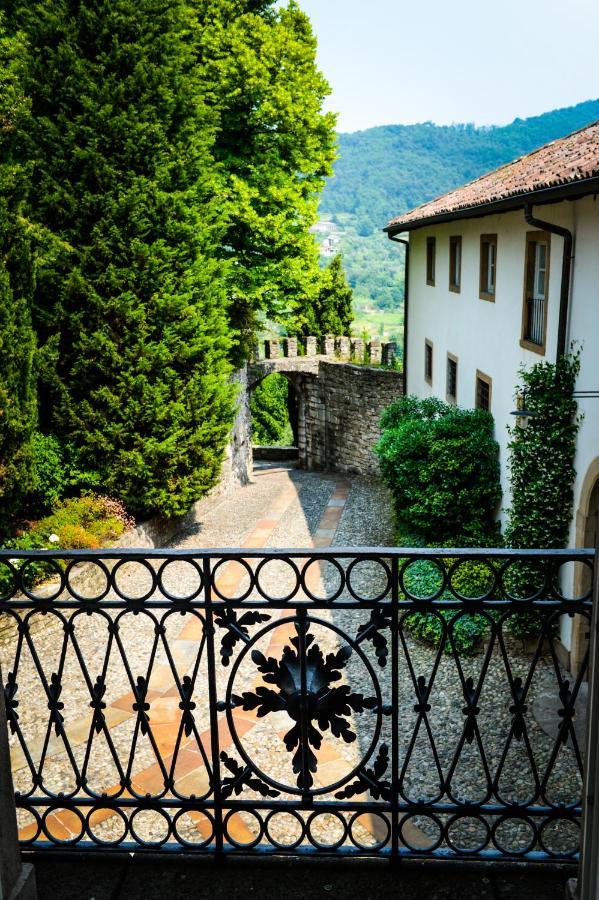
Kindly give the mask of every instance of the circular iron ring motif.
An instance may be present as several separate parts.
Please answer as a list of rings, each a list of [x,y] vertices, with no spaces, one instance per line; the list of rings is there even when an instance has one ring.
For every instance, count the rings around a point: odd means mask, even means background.
[[[58,599],[65,589],[66,585],[65,573],[61,568],[57,560],[51,557],[45,557],[37,559],[26,559],[18,571],[18,587],[29,600],[42,604],[52,603]],[[58,589],[53,593],[45,595],[40,593],[35,593],[26,586],[25,574],[30,567],[37,563],[48,563],[52,573],[45,574],[39,584],[42,588],[54,574],[58,576],[59,582]]]
[[[241,663],[257,642],[269,632],[288,624],[295,624],[297,620],[289,617],[272,622],[262,629],[242,648],[232,668],[226,691],[226,714],[228,726],[236,748],[242,759],[252,772],[269,785],[282,792],[300,795],[307,793],[317,795],[332,792],[352,780],[365,765],[372,755],[377,745],[382,727],[382,697],[379,683],[373,668],[368,659],[358,644],[339,628],[333,624],[308,615],[305,620],[306,630],[312,625],[320,626],[337,634],[356,653],[366,669],[374,687],[376,703],[376,722],[373,735],[369,746],[356,766],[344,777],[332,783],[319,787],[312,786],[307,790],[294,785],[284,784],[266,774],[248,755],[236,730],[232,700],[234,682]]]
[[[1,565],[7,569],[11,580],[6,592],[0,593],[0,602],[7,601],[11,599],[17,593],[18,585],[18,571],[13,563],[9,559],[3,558],[0,562]]]
[[[448,571],[448,588],[455,598],[466,604],[470,603],[493,602],[493,593],[498,585],[498,572],[488,559],[478,559],[475,557],[461,557],[454,560]],[[476,564],[486,569],[492,579],[492,583],[484,592],[474,596],[463,594],[457,589],[453,583],[453,578],[458,574],[459,576],[460,567],[464,566],[469,563]]]
[[[346,573],[338,560],[332,557],[315,557],[308,560],[303,567],[300,575],[301,586],[311,601],[318,603],[331,604],[340,597],[346,585]],[[329,563],[336,570],[340,579],[340,583],[338,589],[332,592],[331,596],[326,596],[327,591],[325,585],[325,597],[315,595],[306,584],[306,576],[311,566],[321,564]]]
[[[90,557],[73,559],[69,562],[64,574],[67,589],[72,598],[83,603],[98,603],[107,596],[111,588],[110,573],[105,563],[100,559],[94,559]],[[106,587],[94,596],[86,596],[76,591],[71,582],[71,576],[76,566],[81,564],[88,565],[92,565],[100,571],[106,580]]]
[[[373,555],[371,556],[357,557],[351,561],[347,568],[345,575],[347,589],[351,596],[359,602],[368,603],[377,603],[383,600],[388,594],[391,588],[391,570],[387,562],[382,558]],[[386,578],[386,582],[384,587],[379,594],[373,597],[362,597],[353,589],[351,581],[354,568],[359,564],[370,562],[375,563],[382,568]]]
[[[160,592],[169,600],[176,603],[189,603],[199,596],[202,592],[204,587],[204,579],[202,569],[195,559],[191,557],[179,557],[175,558],[167,558],[161,564],[157,573],[157,585]],[[191,566],[197,574],[199,578],[199,586],[190,593],[184,596],[178,596],[171,593],[164,585],[164,575],[169,565],[177,564],[175,563],[184,563]]]
[[[530,558],[522,557],[514,559],[508,558],[500,567],[498,573],[498,582],[504,598],[509,601],[518,604],[531,603],[541,598],[544,593],[550,591],[551,583],[553,579],[553,572],[548,572],[543,563],[547,561],[534,557]],[[529,566],[533,577],[535,572],[542,577],[542,582],[539,587],[534,589],[525,595],[519,596],[506,588],[506,576],[510,577],[510,568],[516,569],[517,566]],[[518,577],[517,573],[511,575],[512,578]]]
[[[111,578],[112,586],[116,594],[124,601],[133,605],[137,604],[141,604],[148,600],[155,592],[157,584],[156,572],[148,560],[142,557],[123,557],[117,561],[111,572]],[[132,596],[125,594],[118,585],[117,578],[118,571],[128,564],[132,564],[137,565],[149,573],[151,581],[151,588],[145,593],[138,596]]]
[[[284,557],[265,557],[259,563],[254,574],[256,587],[260,595],[266,600],[271,603],[285,603],[292,599],[297,593],[300,587],[301,577],[298,567],[292,559]],[[292,574],[295,578],[295,584],[289,593],[279,596],[273,596],[267,593],[260,583],[260,577],[266,565],[275,562],[283,563],[290,568]]]
[[[255,586],[256,581],[255,574],[248,562],[243,558],[232,556],[222,556],[216,565],[211,569],[211,585],[212,589],[219,599],[225,602],[241,602],[248,598]],[[246,591],[239,596],[227,596],[221,592],[217,584],[217,573],[220,568],[229,563],[236,563],[246,570],[246,572],[249,577],[249,585]]]
[[[538,831],[532,819],[525,815],[512,813],[505,813],[495,820],[491,828],[491,839],[493,844],[500,853],[506,856],[524,856],[532,851],[537,842],[538,836]],[[518,849],[503,844],[501,838],[497,833],[500,828],[507,822],[513,822],[524,825],[529,829],[530,837],[528,844],[522,848]]]
[[[433,602],[441,597],[446,589],[448,584],[448,577],[446,567],[443,559],[434,557],[420,556],[409,558],[402,563],[398,575],[399,587],[405,598],[415,603],[429,603]],[[431,594],[426,596],[419,596],[411,592],[407,587],[405,583],[405,576],[411,567],[419,563],[427,562],[439,571],[441,578],[441,584],[437,590]]]

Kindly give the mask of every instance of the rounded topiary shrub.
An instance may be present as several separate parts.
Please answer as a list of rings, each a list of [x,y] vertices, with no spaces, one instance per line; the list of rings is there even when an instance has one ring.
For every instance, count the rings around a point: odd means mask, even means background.
[[[498,445],[493,436],[493,418],[487,411],[459,409],[434,398],[420,400],[410,396],[398,400],[387,409],[381,419],[382,435],[374,450],[378,456],[382,475],[392,494],[396,519],[399,529],[417,535],[422,542],[430,546],[455,545],[480,546],[497,543],[498,527],[495,518],[501,495],[499,471]]]

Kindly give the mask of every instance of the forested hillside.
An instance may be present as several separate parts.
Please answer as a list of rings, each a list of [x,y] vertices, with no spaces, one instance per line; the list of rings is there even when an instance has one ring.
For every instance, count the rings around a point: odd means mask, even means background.
[[[599,118],[599,100],[590,100],[572,107],[551,111],[535,118],[517,119],[507,126],[477,127],[470,125],[437,126],[431,123],[378,127],[355,133],[339,135],[339,153],[334,176],[328,180],[320,205],[321,218],[335,220],[344,232],[341,243],[345,269],[355,292],[358,313],[367,300],[378,309],[396,310],[400,302],[400,261],[402,254],[398,247],[388,242],[381,230],[391,217],[470,180],[547,142],[586,125]]]

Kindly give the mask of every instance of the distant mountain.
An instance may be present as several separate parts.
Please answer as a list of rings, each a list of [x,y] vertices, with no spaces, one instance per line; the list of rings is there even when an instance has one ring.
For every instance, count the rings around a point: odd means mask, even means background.
[[[551,111],[537,117],[518,119],[506,126],[477,127],[470,125],[437,126],[431,123],[383,126],[352,133],[339,135],[339,157],[336,163],[334,176],[327,181],[320,205],[321,217],[335,221],[344,232],[341,243],[346,268],[359,304],[371,299],[375,307],[396,308],[401,300],[398,287],[400,253],[380,231],[392,217],[501,165],[544,144],[599,119],[599,100],[590,100],[574,106]]]

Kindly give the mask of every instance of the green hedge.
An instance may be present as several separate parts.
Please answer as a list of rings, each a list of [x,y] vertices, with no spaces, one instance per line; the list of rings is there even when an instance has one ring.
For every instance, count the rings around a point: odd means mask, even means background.
[[[495,546],[501,541],[495,516],[501,495],[499,475],[498,446],[493,437],[493,419],[489,413],[481,410],[463,410],[433,398],[421,400],[410,396],[396,401],[384,413],[381,420],[382,436],[376,448],[383,477],[391,491],[398,530],[398,543],[402,546],[462,547]],[[463,655],[474,653],[488,632],[488,622],[481,614],[466,614],[457,619],[452,629],[453,645]],[[482,563],[468,562],[460,566],[452,578],[452,585],[466,597],[477,597],[485,594],[489,587],[489,571]],[[440,586],[438,570],[430,562],[418,561],[406,570],[405,587],[412,594],[425,598],[434,595]],[[414,636],[435,646],[440,644],[443,634],[443,624],[435,614],[419,611],[406,616],[405,624]],[[456,611],[442,611],[438,614],[447,621],[455,619]],[[455,599],[447,589],[439,600]],[[452,652],[452,645],[447,637],[443,651]],[[444,561],[448,568],[454,560],[448,559]]]
[[[577,437],[581,419],[573,394],[580,367],[580,352],[573,352],[554,363],[542,361],[519,373],[521,381],[516,390],[518,394],[524,394],[527,409],[533,413],[526,429],[516,426],[511,429],[510,456],[510,481],[512,497],[505,534],[506,545],[516,548],[536,547],[546,549],[567,547],[573,512],[573,488],[576,472],[574,465]],[[538,633],[541,618],[534,612],[520,614],[513,619],[512,632],[522,637]],[[534,592],[535,573],[523,566],[514,589],[522,595]]]
[[[482,545],[497,542],[498,528],[495,518],[501,495],[499,472],[498,446],[493,437],[493,418],[487,411],[460,409],[433,398],[422,400],[407,396],[395,402],[386,410],[381,419],[382,435],[374,450],[379,458],[381,473],[392,494],[396,519],[399,528],[416,534],[423,543],[439,547],[459,540],[459,545]]]

